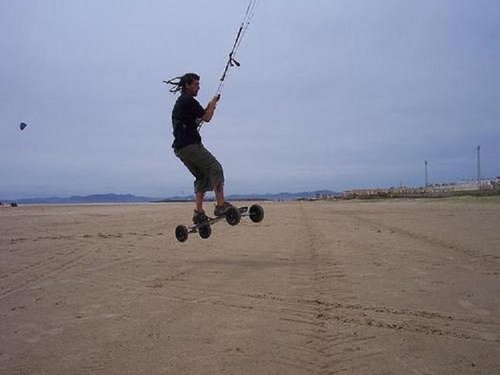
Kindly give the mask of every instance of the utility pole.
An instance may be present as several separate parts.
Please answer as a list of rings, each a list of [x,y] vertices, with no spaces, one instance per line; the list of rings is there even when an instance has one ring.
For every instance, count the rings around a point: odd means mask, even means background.
[[[428,186],[428,162],[429,161],[425,160],[425,188],[429,187]]]
[[[479,187],[480,187],[481,179],[480,160],[480,145],[478,145],[477,148],[477,182]]]

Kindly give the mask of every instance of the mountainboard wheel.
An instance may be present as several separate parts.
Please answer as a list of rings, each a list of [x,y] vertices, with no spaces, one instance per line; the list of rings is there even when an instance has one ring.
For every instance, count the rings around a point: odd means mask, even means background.
[[[175,234],[176,238],[179,242],[184,242],[187,240],[188,236],[188,229],[186,226],[182,225],[178,225],[175,230]]]
[[[252,222],[257,223],[261,222],[263,220],[264,216],[264,210],[260,205],[256,204],[253,204],[249,209],[249,215]]]
[[[234,207],[230,207],[225,216],[228,223],[233,226],[238,224],[240,222],[241,218],[241,214],[238,208]]]
[[[209,224],[205,225],[204,225],[198,228],[198,232],[201,238],[206,239],[207,239],[210,237],[211,233],[211,228]]]

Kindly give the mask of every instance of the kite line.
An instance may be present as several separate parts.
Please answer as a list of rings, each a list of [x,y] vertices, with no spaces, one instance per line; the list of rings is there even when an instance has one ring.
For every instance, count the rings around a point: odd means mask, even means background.
[[[240,64],[236,59],[236,54],[241,44],[243,37],[246,33],[251,22],[254,16],[256,7],[258,0],[250,0],[248,5],[242,22],[239,28],[231,51],[230,52],[217,89],[216,95],[220,97],[225,83],[226,78],[231,68],[235,66],[239,68]],[[182,90],[181,77],[179,76],[163,82],[167,84],[173,86],[168,90],[174,94]],[[202,124],[200,123],[200,128]]]

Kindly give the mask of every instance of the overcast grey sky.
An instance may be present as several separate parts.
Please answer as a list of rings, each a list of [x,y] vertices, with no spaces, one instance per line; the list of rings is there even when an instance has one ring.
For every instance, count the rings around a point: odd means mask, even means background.
[[[500,0],[318,0],[312,1],[260,0],[253,21],[237,54],[242,67],[230,71],[215,118],[201,130],[204,143],[224,165],[227,193],[256,193],[329,189],[337,191],[360,187],[418,186],[424,183],[424,160],[428,160],[430,182],[461,180],[476,177],[476,146],[481,144],[483,177],[500,176]],[[160,81],[191,71],[201,74],[200,101],[204,106],[217,89],[218,81],[247,6],[248,0],[201,1],[133,0],[0,0],[0,198],[81,195],[114,192],[161,197],[192,192],[192,177],[173,154],[170,115],[175,98]],[[18,127],[22,120],[30,125],[22,133]]]

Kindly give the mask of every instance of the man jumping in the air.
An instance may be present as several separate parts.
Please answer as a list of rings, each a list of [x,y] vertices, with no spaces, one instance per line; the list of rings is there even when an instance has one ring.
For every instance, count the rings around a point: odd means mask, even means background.
[[[202,144],[198,126],[201,121],[208,122],[212,119],[219,96],[214,96],[204,109],[196,99],[200,86],[200,77],[193,73],[188,73],[180,77],[178,84],[181,93],[172,110],[172,120],[174,141],[172,146],[175,154],[185,165],[195,178],[194,187],[196,206],[193,216],[193,223],[198,224],[208,220],[203,207],[204,194],[208,191],[215,191],[216,205],[214,212],[214,216],[224,216],[232,206],[229,202],[225,202],[223,189],[224,179],[222,166],[216,159]]]

